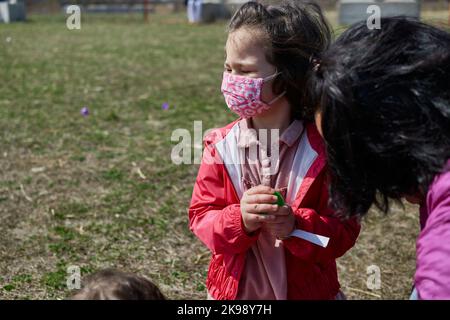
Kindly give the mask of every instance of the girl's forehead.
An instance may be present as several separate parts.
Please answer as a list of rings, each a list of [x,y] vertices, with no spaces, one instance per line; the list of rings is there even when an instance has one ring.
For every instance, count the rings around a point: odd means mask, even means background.
[[[230,33],[227,40],[226,44],[225,49],[227,60],[238,61],[244,61],[250,63],[255,63],[262,62],[266,61],[265,54],[265,50],[263,35],[256,31],[248,31],[242,28],[237,30]]]

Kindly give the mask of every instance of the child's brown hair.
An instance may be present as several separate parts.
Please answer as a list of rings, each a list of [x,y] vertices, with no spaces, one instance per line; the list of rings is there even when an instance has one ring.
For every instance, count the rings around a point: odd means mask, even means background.
[[[166,299],[157,286],[147,279],[143,277],[129,273],[127,273],[112,269],[105,269],[87,277],[85,286],[75,294],[71,299],[74,300],[164,300]]]
[[[304,92],[308,76],[311,74],[313,66],[312,59],[319,56],[321,52],[328,48],[331,40],[331,33],[330,28],[319,7],[316,3],[303,1],[286,0],[277,5],[267,5],[254,1],[248,2],[241,6],[231,19],[228,29],[229,33],[244,27],[253,30],[263,32],[267,61],[276,67],[281,74],[274,82],[274,94],[280,94],[286,90],[286,96],[293,109],[294,117],[299,118],[305,117],[304,108],[304,98],[308,93]]]

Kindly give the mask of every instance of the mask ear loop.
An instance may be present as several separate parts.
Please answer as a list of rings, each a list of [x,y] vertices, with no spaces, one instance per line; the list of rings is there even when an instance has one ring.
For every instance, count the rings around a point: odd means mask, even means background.
[[[270,105],[282,98],[286,93],[286,91],[283,91],[282,93],[273,99],[269,102],[266,104]]]
[[[276,70],[274,74],[269,76],[265,78],[263,78],[263,82],[267,82],[272,80],[278,76],[278,75],[282,73],[283,72],[279,72]]]
[[[264,82],[273,80],[275,78],[279,75],[283,73],[281,72],[276,71],[273,75],[269,76],[263,80]],[[279,95],[269,102],[265,104],[270,105],[277,101],[281,98],[286,94],[286,90]]]

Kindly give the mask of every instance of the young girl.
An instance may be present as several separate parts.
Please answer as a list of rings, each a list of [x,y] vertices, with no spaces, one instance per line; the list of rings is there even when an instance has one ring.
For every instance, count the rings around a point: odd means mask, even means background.
[[[404,199],[421,205],[420,214],[421,231],[417,243],[417,267],[415,277],[416,297],[423,299],[450,299],[450,33],[408,18],[388,18],[381,20],[381,30],[369,30],[364,22],[349,29],[324,53],[311,82],[315,98],[311,105],[319,106],[316,121],[327,143],[329,166],[331,170],[331,202],[345,214],[363,216],[374,203],[387,213],[390,199]]]
[[[298,1],[287,1],[278,6],[266,6],[253,2],[245,3],[230,21],[222,89],[227,104],[240,118],[227,126],[206,136],[204,154],[195,185],[189,210],[190,228],[212,252],[207,279],[208,297],[214,299],[333,299],[341,297],[335,260],[353,246],[359,233],[359,225],[355,219],[343,221],[334,216],[328,205],[324,145],[314,124],[302,117],[304,84],[311,67],[310,58],[329,46],[330,32],[319,6]],[[279,191],[287,204],[278,203],[274,191]],[[272,130],[267,145],[263,130]],[[274,146],[279,151],[270,153]]]

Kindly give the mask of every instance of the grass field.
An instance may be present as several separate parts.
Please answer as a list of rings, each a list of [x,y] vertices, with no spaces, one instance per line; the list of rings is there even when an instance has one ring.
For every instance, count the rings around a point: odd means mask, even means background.
[[[204,299],[206,294],[204,284],[209,256],[208,250],[188,231],[187,209],[198,165],[175,165],[171,163],[171,132],[177,128],[185,128],[193,132],[193,120],[202,120],[204,129],[225,125],[234,116],[226,109],[220,90],[225,34],[224,23],[202,26],[187,25],[181,15],[151,16],[150,25],[143,24],[140,16],[83,16],[81,31],[67,31],[64,16],[31,16],[30,22],[0,26],[0,299],[64,299],[71,293],[66,288],[66,268],[71,265],[80,266],[84,275],[106,267],[114,267],[144,275],[155,281],[169,298]],[[405,210],[398,207],[390,217],[374,216],[364,222],[362,234],[355,248],[338,261],[343,289],[349,298],[372,299],[405,299],[409,296],[414,268],[415,238],[418,232],[417,208],[407,206]],[[381,290],[369,290],[366,285],[368,265],[378,265],[381,270]],[[90,116],[80,116],[80,108],[89,107]],[[170,105],[166,111],[161,106],[166,102]]]

